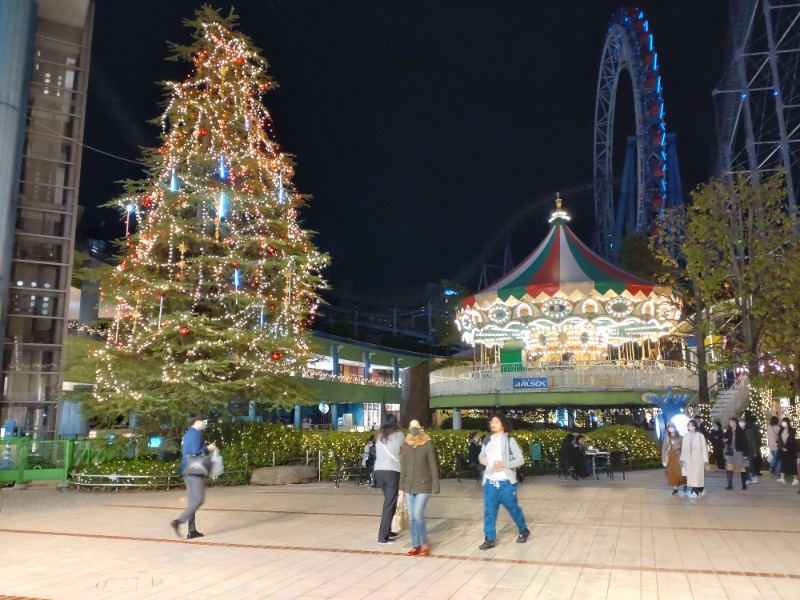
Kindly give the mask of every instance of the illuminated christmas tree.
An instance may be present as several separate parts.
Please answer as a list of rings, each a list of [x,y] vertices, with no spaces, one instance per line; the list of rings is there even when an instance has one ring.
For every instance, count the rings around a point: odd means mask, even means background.
[[[310,358],[307,328],[320,301],[318,291],[326,286],[319,274],[330,260],[312,244],[311,235],[298,221],[298,210],[306,200],[292,185],[293,161],[271,137],[270,115],[259,98],[276,85],[267,74],[267,64],[248,38],[235,30],[236,18],[232,13],[226,18],[207,6],[185,23],[193,32],[191,46],[172,45],[175,60],[189,59],[195,68],[183,83],[166,82],[167,107],[162,117],[162,146],[144,157],[150,167],[147,179],[126,183],[126,194],[112,203],[123,211],[130,234],[123,240],[118,264],[101,275],[102,303],[115,307],[117,319],[109,325],[106,345],[94,355],[98,365],[91,414],[112,419],[131,410],[148,423],[181,423],[188,412],[224,407],[231,402],[253,402],[283,407],[303,401],[303,389],[290,374],[301,369]]]

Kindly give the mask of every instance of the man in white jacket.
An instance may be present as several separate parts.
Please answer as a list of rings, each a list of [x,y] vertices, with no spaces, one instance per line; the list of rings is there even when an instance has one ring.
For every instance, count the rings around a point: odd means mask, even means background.
[[[483,479],[484,505],[484,530],[485,540],[478,548],[482,550],[492,549],[496,544],[496,523],[499,506],[502,505],[507,509],[519,530],[517,543],[525,543],[530,535],[524,516],[517,499],[517,482],[516,469],[524,464],[524,457],[515,439],[509,436],[512,426],[510,419],[501,412],[497,412],[490,421],[491,435],[484,438],[479,460],[485,467]]]

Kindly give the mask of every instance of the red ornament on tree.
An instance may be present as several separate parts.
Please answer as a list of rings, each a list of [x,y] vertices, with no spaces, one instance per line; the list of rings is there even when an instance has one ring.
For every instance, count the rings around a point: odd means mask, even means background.
[[[235,61],[238,65],[243,65],[244,63],[245,62],[243,57],[240,56],[236,58]]]
[[[272,246],[268,246],[267,248],[267,252],[271,255],[272,255],[276,254],[277,250],[273,247]]]
[[[189,334],[188,333],[190,332],[190,328],[186,325],[181,325],[179,329],[179,333],[184,336]]]
[[[205,128],[201,128],[200,130],[200,134],[201,136],[205,136],[208,135],[208,130]]]
[[[279,361],[282,355],[281,352],[277,351],[273,351],[271,355],[271,357],[273,361]]]

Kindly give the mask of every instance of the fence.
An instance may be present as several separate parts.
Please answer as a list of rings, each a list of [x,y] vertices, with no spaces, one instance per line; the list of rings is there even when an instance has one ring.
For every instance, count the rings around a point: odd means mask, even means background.
[[[41,441],[28,438],[13,438],[3,440],[3,450],[0,462],[0,483],[20,483],[41,480],[66,480],[71,463],[74,447],[72,441]]]

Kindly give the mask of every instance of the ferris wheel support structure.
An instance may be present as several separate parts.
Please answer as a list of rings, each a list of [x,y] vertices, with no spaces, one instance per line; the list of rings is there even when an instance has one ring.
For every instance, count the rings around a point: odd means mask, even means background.
[[[596,249],[606,259],[615,261],[618,256],[620,239],[627,231],[647,232],[665,207],[682,200],[668,195],[667,167],[668,163],[668,144],[664,115],[664,104],[658,62],[658,55],[653,45],[653,37],[643,12],[636,8],[620,8],[613,13],[606,37],[601,59],[596,96],[594,137],[594,202],[598,229]],[[632,81],[636,125],[635,140],[635,189],[624,190],[619,201],[615,199],[613,164],[614,118],[619,79],[626,72]],[[633,206],[622,206],[629,201]],[[671,163],[677,164],[676,158]]]
[[[796,216],[800,175],[800,1],[732,0],[730,4],[730,47],[728,51],[727,68],[718,87],[713,93],[717,119],[718,150],[717,155],[717,176],[728,177],[741,172],[759,176],[783,168],[786,173],[789,212]]]

